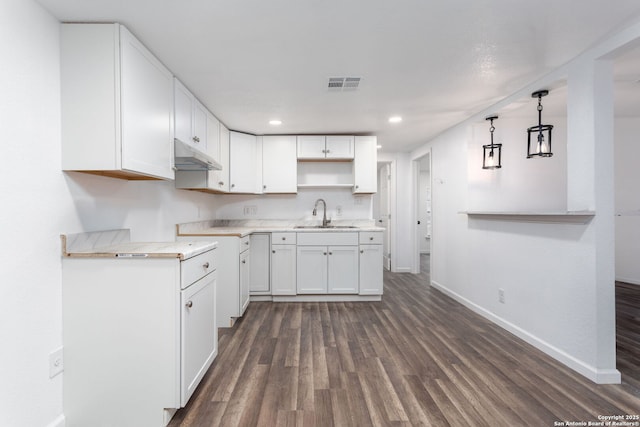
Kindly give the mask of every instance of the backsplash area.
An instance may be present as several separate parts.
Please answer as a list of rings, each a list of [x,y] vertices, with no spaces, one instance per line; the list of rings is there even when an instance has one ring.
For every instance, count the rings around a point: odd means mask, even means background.
[[[298,189],[298,194],[242,195],[231,195],[217,196],[217,200],[221,205],[216,211],[216,219],[284,219],[307,220],[318,219],[311,216],[315,201],[320,198],[325,199],[327,206],[327,217],[337,220],[372,219],[372,195],[353,195],[350,188],[329,188],[325,189]],[[320,204],[318,215],[322,219],[322,204]]]

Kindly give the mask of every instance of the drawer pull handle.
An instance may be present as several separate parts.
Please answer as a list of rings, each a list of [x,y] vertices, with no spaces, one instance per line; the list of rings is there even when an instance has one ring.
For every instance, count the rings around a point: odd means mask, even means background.
[[[207,262],[203,264],[203,267],[206,269],[208,269],[210,265],[209,262]]]
[[[188,301],[185,305],[187,308],[191,308],[193,305],[192,301]]]

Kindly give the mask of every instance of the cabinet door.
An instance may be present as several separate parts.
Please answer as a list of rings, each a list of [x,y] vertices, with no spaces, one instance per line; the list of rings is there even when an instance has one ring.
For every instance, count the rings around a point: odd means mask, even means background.
[[[181,320],[181,331],[182,335],[181,346],[181,403],[184,407],[217,354],[217,330],[215,309],[216,281],[216,272],[214,271],[181,292],[181,303],[182,309]]]
[[[325,136],[311,135],[303,135],[301,136],[297,136],[297,159],[325,159]]]
[[[190,91],[178,80],[174,78],[174,96],[175,138],[187,144],[192,145],[192,111],[194,99]]]
[[[250,277],[250,250],[246,250],[240,254],[239,289],[239,316],[243,315],[249,303],[250,295],[249,289]]]
[[[207,149],[206,152],[217,161],[220,162],[220,124],[217,118],[207,111],[206,117],[207,115],[206,133],[207,131],[206,145]]]
[[[326,146],[325,151],[327,159],[354,159],[354,137],[352,136],[331,135],[326,137]]]
[[[297,294],[327,294],[327,260],[328,254],[326,246],[297,246],[297,258],[296,262],[297,266],[296,276],[297,284]]]
[[[124,27],[120,27],[121,41],[121,104],[122,168],[133,171],[165,178],[173,179],[174,175],[172,167],[174,155],[172,149],[173,145],[172,134],[173,106],[173,79],[171,73],[136,39]]]
[[[249,287],[250,293],[269,294],[271,289],[270,284],[270,234],[266,233],[258,233],[250,235],[250,249],[251,253],[250,276],[250,283]]]
[[[329,294],[357,294],[359,286],[358,281],[358,246],[328,246],[328,273],[327,277]]]
[[[272,245],[271,258],[271,282],[273,295],[296,295],[296,245]]]
[[[230,163],[229,167],[230,175],[230,192],[235,193],[260,193],[260,189],[256,188],[258,167],[257,155],[258,153],[256,136],[248,134],[232,131],[230,134]]]
[[[196,148],[205,153],[207,152],[207,117],[208,111],[205,106],[196,99],[194,99],[193,116],[193,134],[191,139]]]
[[[362,295],[381,295],[383,292],[383,245],[360,245],[359,281],[360,287],[358,292]]]
[[[264,136],[262,143],[262,174],[263,193],[297,193],[297,145],[295,136]]]
[[[373,193],[377,192],[377,138],[374,136],[359,136],[355,138],[355,156],[353,164],[354,176],[354,185],[353,194],[364,193]]]
[[[222,192],[229,192],[229,180],[230,176],[229,171],[229,159],[230,137],[230,132],[221,122],[219,125],[219,156],[217,159],[223,168],[220,170],[209,171],[209,188]]]

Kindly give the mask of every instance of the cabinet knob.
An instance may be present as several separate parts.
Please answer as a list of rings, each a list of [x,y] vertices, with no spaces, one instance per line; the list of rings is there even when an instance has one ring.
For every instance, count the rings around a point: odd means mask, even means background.
[[[322,153],[325,153],[326,155],[327,150],[324,150],[323,148]]]
[[[358,189],[359,187],[359,185],[355,185],[355,188]]]
[[[263,189],[266,189],[268,187],[265,185],[263,185]]]
[[[360,250],[360,253],[363,254],[364,252],[364,250]]]
[[[329,252],[329,255],[332,255],[332,252]]]
[[[282,237],[282,240],[285,241],[286,239],[286,237]]]
[[[235,184],[231,184],[231,188],[234,188],[235,186]]]
[[[272,250],[272,253],[276,253],[276,250]]]
[[[219,186],[224,186],[224,182],[223,181],[219,181],[218,185],[219,183]]]
[[[374,237],[370,237],[370,241],[373,241],[374,239]]]
[[[330,153],[330,150],[328,149],[324,152],[329,153]]]
[[[200,142],[200,138],[196,136],[195,136],[192,138],[194,142],[198,143]]]
[[[249,241],[245,241],[245,245],[249,245],[251,243]]]
[[[187,308],[191,308],[193,305],[192,301],[188,301],[185,305]]]
[[[242,260],[242,264],[246,264],[246,260]]]
[[[203,267],[206,269],[208,269],[210,265],[210,264],[211,263],[207,262],[203,264]]]
[[[322,252],[324,253],[322,254],[326,256],[328,254],[326,252]]]

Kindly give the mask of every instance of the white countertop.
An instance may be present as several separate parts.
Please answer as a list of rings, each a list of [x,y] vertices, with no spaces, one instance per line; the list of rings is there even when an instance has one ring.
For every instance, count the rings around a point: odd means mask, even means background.
[[[211,220],[177,225],[177,236],[231,236],[244,237],[253,233],[292,232],[339,232],[384,231],[384,228],[372,225],[373,220],[347,221],[331,224],[338,227],[318,228],[314,227],[310,228],[296,228],[301,225],[305,226],[314,225],[307,222],[300,224],[290,221],[265,220],[263,221],[247,221],[243,225],[241,220],[230,221],[222,221]],[[223,224],[227,222],[229,225],[218,225]],[[343,228],[348,225],[351,228]]]
[[[218,242],[200,241],[148,242],[129,242],[129,230],[108,230],[106,231],[61,235],[63,255],[67,257],[86,257],[135,258],[176,258],[184,260],[216,248]]]

